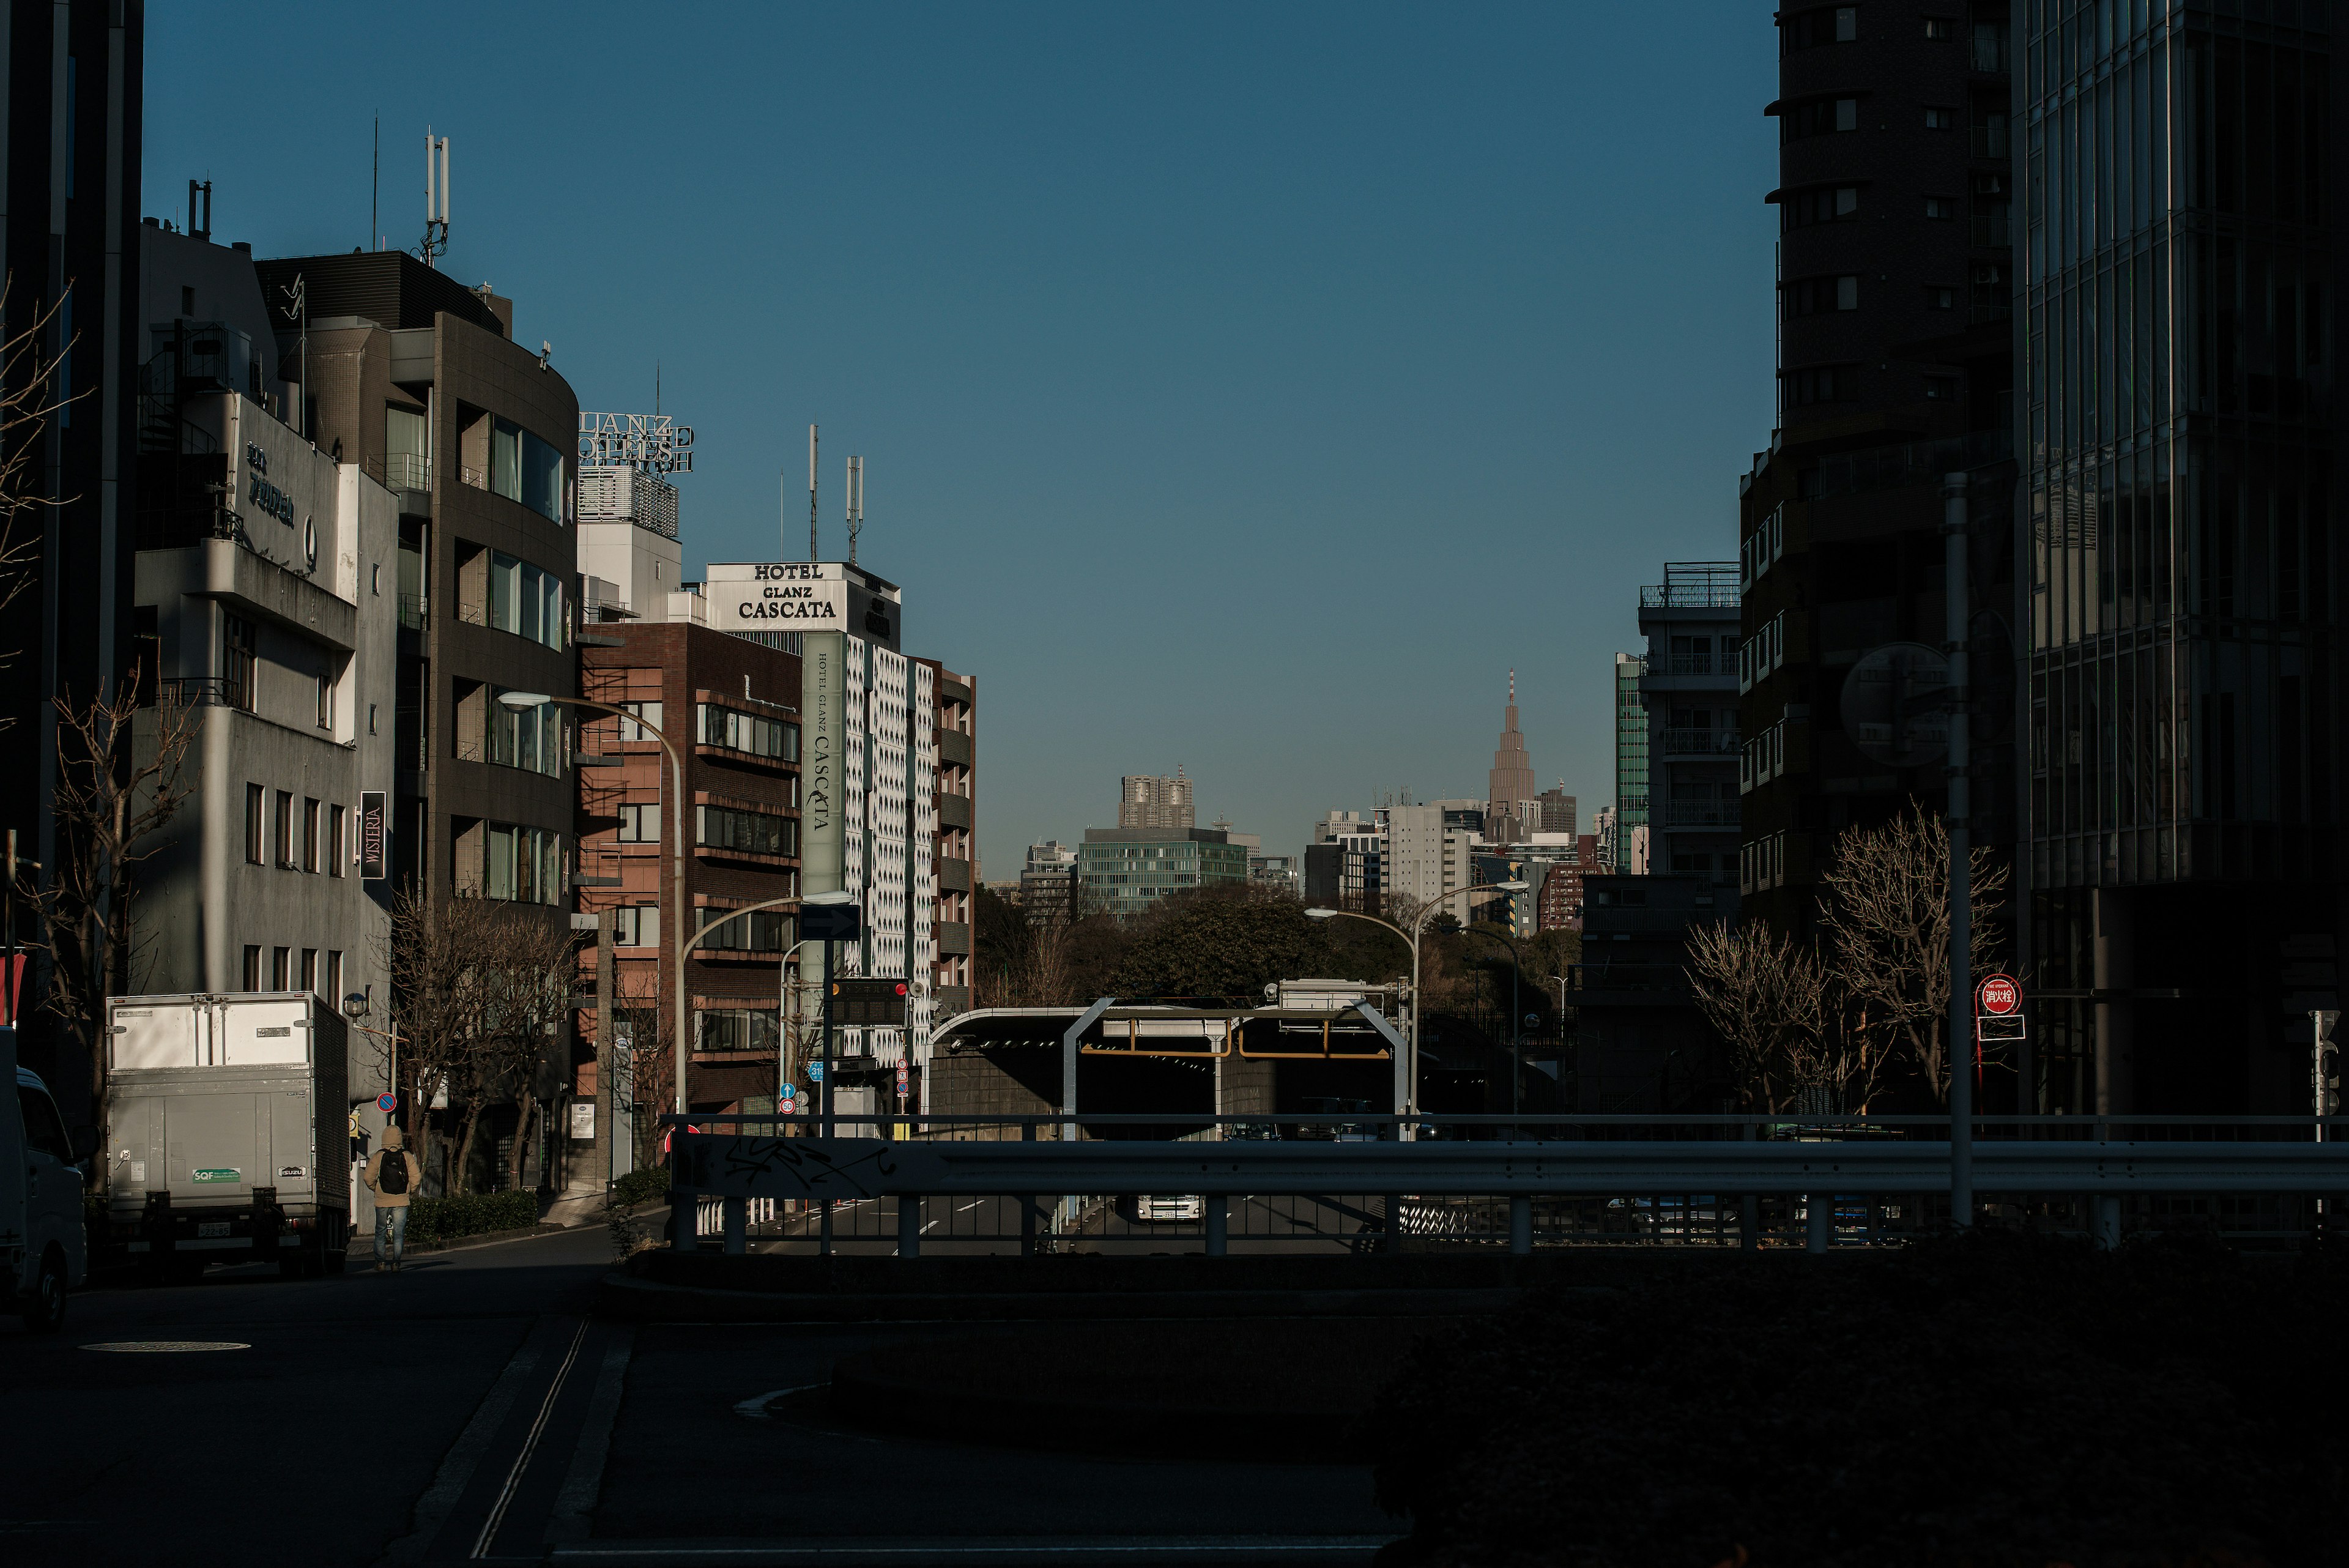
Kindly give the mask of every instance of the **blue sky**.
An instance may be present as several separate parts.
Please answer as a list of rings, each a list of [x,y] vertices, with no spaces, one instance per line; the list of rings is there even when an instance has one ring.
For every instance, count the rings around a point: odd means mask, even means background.
[[[212,179],[216,234],[267,255],[348,249],[367,241],[371,117],[382,116],[382,229],[411,248],[421,228],[424,128],[452,138],[452,273],[514,297],[518,339],[545,341],[587,409],[649,410],[657,363],[666,410],[697,429],[697,471],[682,480],[686,562],[771,558],[780,537],[779,474],[792,474],[792,553],[804,554],[804,427],[823,424],[826,555],[839,553],[839,470],[852,451],[867,460],[866,565],[905,585],[906,646],[979,680],[980,844],[989,877],[1012,876],[1027,842],[1112,824],[1120,774],[1188,769],[1202,811],[1294,851],[1322,810],[1367,807],[1381,791],[1481,796],[1512,665],[1535,768],[1596,807],[1611,798],[1610,655],[1636,646],[1635,591],[1669,560],[1734,557],[1736,477],[1768,435],[1772,391],[1772,22],[1763,4],[1380,5],[402,6],[165,4],[148,10],[146,211],[181,215],[188,178]]]

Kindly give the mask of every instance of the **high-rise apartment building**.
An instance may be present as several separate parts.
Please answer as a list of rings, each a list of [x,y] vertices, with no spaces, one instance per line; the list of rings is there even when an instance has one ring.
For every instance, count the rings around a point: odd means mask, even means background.
[[[1932,707],[1953,636],[1967,639],[1977,696],[1995,710],[1973,723],[1975,842],[2012,841],[2013,729],[2002,687],[2013,670],[2011,548],[2013,293],[2009,6],[2001,0],[1873,0],[1862,5],[1787,5],[1779,13],[1779,98],[1766,109],[1779,130],[1779,254],[1777,416],[1771,443],[1741,479],[1739,578],[1744,593],[1738,668],[1741,814],[1739,878],[1745,911],[1785,931],[1808,926],[1834,840],[1846,827],[1882,823],[1914,801],[1936,812],[1946,804],[1945,711]],[[1971,626],[1946,627],[1942,483],[1952,472],[1971,476]]]
[[[440,901],[461,892],[541,907],[554,919],[570,909],[575,790],[568,761],[571,721],[553,707],[519,718],[498,701],[507,691],[575,695],[577,596],[574,461],[579,410],[569,386],[547,358],[512,341],[512,302],[464,286],[403,252],[366,252],[260,261],[257,268],[282,366],[307,364],[312,384],[300,394],[313,442],[384,484],[395,498],[400,525],[397,566],[385,568],[382,593],[396,594],[401,631],[394,708],[378,719],[394,736],[397,756],[389,836],[393,878]],[[283,306],[300,287],[307,319],[288,317]]]
[[[2034,1012],[2025,1108],[2079,1112],[2305,1112],[2310,1108],[2308,1009],[2338,1007],[2341,945],[2349,936],[2341,845],[2344,715],[2342,497],[2330,468],[2341,422],[2336,114],[2342,42],[2323,7],[2162,2],[2095,9],[2041,0],[2016,7],[2020,157],[2022,511],[2011,536],[2024,563],[2013,620],[2024,651],[2014,722],[2028,738],[2028,771],[2013,792],[2026,825],[2017,858]],[[1976,552],[2007,532],[1977,510]]]
[[[1381,869],[1382,896],[1404,899],[1406,910],[1424,907],[1450,892],[1476,882],[1473,857],[1483,845],[1485,802],[1456,799],[1385,808],[1386,834]],[[1455,900],[1446,908],[1458,916],[1466,901]]]
[[[1150,775],[1126,775],[1123,779],[1118,822],[1121,828],[1161,828],[1191,829],[1196,826],[1192,784],[1178,765],[1177,774],[1172,777]]]
[[[1343,909],[1375,914],[1379,911],[1383,886],[1383,865],[1386,844],[1385,810],[1366,821],[1354,812],[1330,811],[1311,825],[1311,836],[1303,858],[1301,897],[1309,907]]]
[[[1739,847],[1736,704],[1739,588],[1734,563],[1667,564],[1664,582],[1641,587],[1638,621],[1650,644],[1637,683],[1645,710],[1649,826],[1652,870],[1692,876],[1722,888],[1735,887]]]
[[[1535,831],[1546,834],[1573,835],[1577,828],[1578,802],[1575,796],[1566,793],[1562,779],[1553,789],[1544,791],[1537,797],[1537,814]]]
[[[1537,831],[1540,813],[1537,794],[1537,785],[1519,726],[1514,670],[1510,670],[1504,722],[1489,773],[1485,833],[1488,841],[1497,844],[1522,842],[1531,832]]]
[[[1019,882],[1019,902],[1030,919],[1058,919],[1071,912],[1078,851],[1055,840],[1029,846]]]
[[[120,691],[132,663],[137,370],[148,349],[137,281],[142,159],[143,0],[60,0],[60,4],[12,5],[7,13],[6,152],[0,168],[0,226],[11,335],[46,319],[37,352],[11,357],[9,392],[24,391],[54,366],[49,395],[66,401],[38,432],[19,427],[11,441],[38,448],[25,490],[57,503],[19,515],[10,545],[28,552],[1,642],[0,712],[23,759],[0,780],[0,824],[19,833],[20,854],[46,869],[57,865],[56,699],[79,703]],[[55,1015],[39,1007],[38,969],[26,985],[21,1047],[26,1064],[45,1074],[70,1119],[83,1116],[90,1085],[91,1040],[61,1038]]]
[[[1629,849],[1635,834],[1643,834],[1649,820],[1650,800],[1648,716],[1640,683],[1647,663],[1639,654],[1619,653],[1614,657],[1615,772],[1615,802],[1612,809],[1619,846]],[[1620,857],[1613,863],[1619,871],[1645,870],[1644,862],[1635,867]]]

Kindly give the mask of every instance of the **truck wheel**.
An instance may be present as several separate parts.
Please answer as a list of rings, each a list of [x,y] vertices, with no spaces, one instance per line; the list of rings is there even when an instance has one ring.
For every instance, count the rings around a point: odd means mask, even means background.
[[[27,1332],[53,1333],[61,1326],[65,1317],[67,1292],[67,1272],[64,1257],[53,1247],[44,1255],[34,1288],[23,1309],[22,1314]]]
[[[343,1239],[329,1237],[323,1242],[319,1261],[323,1273],[327,1276],[339,1276],[345,1272],[347,1241]]]
[[[282,1254],[278,1261],[278,1270],[281,1280],[298,1280],[304,1278],[308,1272],[305,1266],[305,1260],[300,1252]]]

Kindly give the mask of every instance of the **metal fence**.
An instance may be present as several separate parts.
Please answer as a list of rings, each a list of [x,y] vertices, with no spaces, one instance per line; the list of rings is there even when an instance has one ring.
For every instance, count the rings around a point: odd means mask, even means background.
[[[1950,1221],[1948,1118],[1885,1116],[1804,1121],[1781,1116],[1419,1116],[1286,1111],[1249,1116],[1148,1115],[840,1117],[828,1138],[812,1116],[664,1117],[686,1127],[672,1156],[673,1181],[697,1212],[696,1238],[717,1237],[729,1251],[864,1254],[1430,1251],[1608,1247],[1833,1250],[1903,1244]],[[2117,1240],[2129,1233],[2194,1228],[2250,1246],[2293,1246],[2323,1223],[2326,1199],[2349,1195],[2349,1141],[2317,1142],[2310,1116],[1976,1117],[1972,1159],[1979,1223]]]

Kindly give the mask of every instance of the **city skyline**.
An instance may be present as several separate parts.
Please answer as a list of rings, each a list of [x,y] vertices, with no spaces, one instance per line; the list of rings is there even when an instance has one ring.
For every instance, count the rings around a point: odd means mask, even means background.
[[[1735,538],[1735,475],[1771,422],[1770,256],[1774,31],[1768,15],[1719,4],[1666,32],[1619,14],[1519,8],[1438,19],[1397,8],[1146,16],[1042,10],[986,19],[939,8],[874,16],[738,10],[632,39],[626,104],[571,85],[608,77],[616,10],[467,13],[470,54],[424,79],[379,50],[359,18],[266,6],[151,15],[148,120],[175,132],[146,160],[144,211],[181,214],[187,179],[212,180],[215,229],[268,256],[347,251],[367,239],[372,115],[381,112],[380,231],[411,246],[424,219],[417,144],[427,126],[452,140],[451,275],[517,293],[516,340],[541,344],[588,407],[650,411],[654,398],[699,435],[686,492],[686,567],[805,549],[803,493],[778,516],[777,475],[803,491],[805,425],[823,425],[824,548],[842,554],[841,463],[865,456],[870,504],[859,557],[905,585],[919,639],[953,649],[994,692],[983,856],[1008,868],[1030,843],[1102,825],[1101,785],[1143,757],[1181,757],[1208,785],[1206,806],[1293,847],[1319,812],[1407,785],[1422,799],[1480,794],[1492,745],[1489,704],[1453,702],[1518,669],[1528,747],[1585,802],[1610,799],[1609,657],[1634,638],[1630,596],[1665,560],[1724,556]],[[256,32],[274,36],[290,140],[254,139],[197,96]],[[1491,560],[1523,562],[1526,586],[1493,637]],[[1281,617],[1261,614],[1266,582],[1280,584]]]

